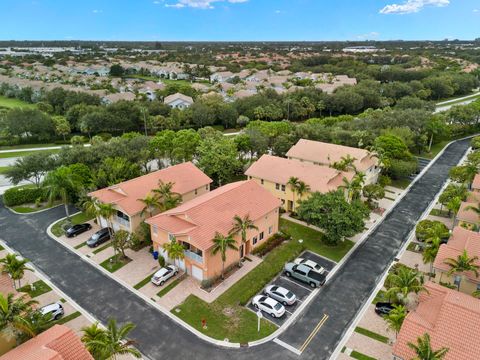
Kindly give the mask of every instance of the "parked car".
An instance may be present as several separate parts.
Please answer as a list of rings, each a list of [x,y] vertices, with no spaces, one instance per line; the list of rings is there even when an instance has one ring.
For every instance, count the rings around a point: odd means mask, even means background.
[[[271,285],[266,287],[265,291],[264,291],[266,295],[280,302],[281,303],[285,306],[289,305],[293,305],[296,301],[296,295],[287,289],[276,285]]]
[[[393,304],[386,302],[377,302],[375,305],[375,312],[379,315],[383,316],[384,315],[388,315],[394,308]]]
[[[64,310],[63,306],[59,303],[53,303],[44,306],[39,309],[39,310],[43,315],[50,314],[51,314],[51,320],[57,320],[63,316],[64,314]]]
[[[152,276],[151,281],[153,284],[162,286],[167,280],[174,276],[178,274],[178,270],[176,266],[172,265],[167,265],[169,266],[164,267],[159,270]]]
[[[90,230],[91,230],[92,227],[91,224],[85,223],[81,224],[78,224],[74,225],[67,229],[65,233],[67,238],[75,237],[78,235]]]
[[[110,239],[110,234],[112,230],[109,228],[102,228],[102,229],[98,231],[90,237],[87,241],[87,245],[92,248],[99,246],[99,245],[104,243]]]
[[[302,258],[298,258],[294,260],[294,263],[298,265],[302,264],[310,268],[316,272],[320,274],[324,273],[327,270],[321,266],[317,263],[311,260],[306,259]]]
[[[284,272],[287,277],[292,277],[303,282],[309,284],[313,288],[320,286],[324,284],[326,280],[326,274],[320,274],[309,267],[303,264],[287,263],[284,268]]]
[[[284,315],[285,311],[285,307],[274,299],[263,295],[258,295],[253,298],[252,303],[254,307],[266,313],[275,318],[278,318]]]

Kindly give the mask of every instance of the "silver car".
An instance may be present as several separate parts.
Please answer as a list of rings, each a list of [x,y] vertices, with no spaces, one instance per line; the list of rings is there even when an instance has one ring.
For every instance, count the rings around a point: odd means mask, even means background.
[[[49,314],[51,315],[51,320],[57,320],[64,315],[64,310],[63,306],[59,303],[53,303],[44,306],[40,308],[40,312],[44,315]]]
[[[172,265],[169,265],[159,270],[152,276],[151,281],[153,284],[162,286],[166,281],[172,277],[177,275],[178,274],[178,270],[176,266]]]
[[[287,289],[280,286],[274,285],[269,285],[271,286],[267,286],[264,292],[266,295],[278,301],[284,305],[285,306],[289,305],[293,305],[296,301],[296,295]]]
[[[314,271],[320,274],[322,274],[327,270],[321,266],[317,263],[311,260],[310,260],[303,258],[298,258],[294,260],[294,262],[295,264],[300,265],[300,264],[304,265],[308,267]]]

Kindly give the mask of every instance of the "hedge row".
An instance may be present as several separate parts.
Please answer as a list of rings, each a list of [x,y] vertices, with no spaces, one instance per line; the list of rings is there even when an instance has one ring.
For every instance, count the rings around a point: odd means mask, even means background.
[[[262,257],[278,246],[286,240],[286,236],[278,233],[276,233],[266,241],[266,242],[252,250],[252,254],[257,256]]]
[[[24,204],[29,203],[35,203],[39,199],[42,201],[46,199],[45,189],[39,188],[12,188],[5,191],[3,195],[3,199],[6,206],[15,206]]]

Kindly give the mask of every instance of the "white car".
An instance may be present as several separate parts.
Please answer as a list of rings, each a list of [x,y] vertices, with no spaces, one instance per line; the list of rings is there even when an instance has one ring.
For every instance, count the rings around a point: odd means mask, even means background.
[[[293,305],[296,301],[296,295],[287,289],[280,286],[275,285],[271,285],[266,287],[265,292],[266,295],[278,301],[284,305],[285,306],[289,305]]]
[[[162,286],[168,279],[178,274],[178,270],[176,266],[172,265],[169,265],[159,270],[152,276],[151,281],[153,284]]]
[[[294,260],[295,265],[296,264],[299,265],[301,264],[307,267],[320,274],[322,274],[326,271],[325,268],[324,268],[315,262],[314,261],[302,258],[298,258]]]
[[[39,310],[43,315],[50,314],[51,316],[51,320],[57,320],[64,315],[64,310],[63,306],[59,303],[54,303],[43,306]]]
[[[285,307],[274,299],[263,295],[258,295],[253,298],[252,303],[254,307],[266,313],[275,318],[278,318],[283,316],[285,312]]]

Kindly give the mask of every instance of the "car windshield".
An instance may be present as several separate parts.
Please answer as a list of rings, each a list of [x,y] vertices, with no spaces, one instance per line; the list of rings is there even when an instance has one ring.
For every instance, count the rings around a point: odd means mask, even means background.
[[[275,310],[280,310],[282,307],[283,306],[279,303],[278,303],[274,306]]]
[[[92,236],[92,240],[98,240],[101,235],[102,234],[96,233]]]
[[[274,286],[269,290],[274,291],[276,291],[278,288],[278,286]]]
[[[285,296],[289,299],[293,297],[294,295],[292,292],[288,291]]]
[[[155,277],[160,277],[164,276],[167,272],[169,270],[163,269],[161,270],[155,274]]]
[[[322,268],[320,265],[316,265],[315,268],[318,272],[319,271],[323,269]]]

